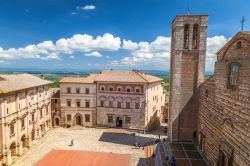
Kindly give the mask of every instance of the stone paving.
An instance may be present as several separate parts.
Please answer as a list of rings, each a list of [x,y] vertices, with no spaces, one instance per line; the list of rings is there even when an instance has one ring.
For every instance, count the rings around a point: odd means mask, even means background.
[[[60,149],[71,150],[95,151],[100,152],[108,152],[124,154],[131,154],[131,165],[145,165],[145,154],[144,150],[134,148],[133,144],[136,142],[143,144],[155,140],[157,137],[157,135],[144,134],[140,134],[120,129],[91,128],[79,127],[72,128],[56,128],[51,131],[44,137],[40,139],[33,144],[30,149],[26,150],[21,156],[17,158],[13,165],[18,166],[28,166],[33,165],[42,158],[49,152],[52,150]],[[73,146],[69,146],[70,142],[73,138],[74,144]]]

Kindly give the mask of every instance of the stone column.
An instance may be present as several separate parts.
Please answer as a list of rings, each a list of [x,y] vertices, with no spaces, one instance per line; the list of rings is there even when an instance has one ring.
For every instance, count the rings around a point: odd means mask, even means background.
[[[3,154],[3,163],[7,164],[5,165],[10,165],[12,162],[11,156],[11,152],[12,151],[8,150]]]
[[[23,150],[22,143],[18,143],[16,147],[16,152],[17,156],[20,156],[22,154]]]

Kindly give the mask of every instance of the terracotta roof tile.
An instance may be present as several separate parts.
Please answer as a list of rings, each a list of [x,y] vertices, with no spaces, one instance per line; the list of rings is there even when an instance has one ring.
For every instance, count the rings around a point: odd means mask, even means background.
[[[98,74],[90,74],[89,76],[85,77],[65,77],[59,82],[62,83],[94,83],[95,81],[100,82],[122,82],[141,83],[150,83],[160,81],[164,80],[163,79],[144,73],[140,71],[134,70],[130,71],[114,70],[105,70]]]
[[[53,82],[46,80],[45,80],[30,74],[0,74],[0,94],[25,89],[38,86],[50,84]]]

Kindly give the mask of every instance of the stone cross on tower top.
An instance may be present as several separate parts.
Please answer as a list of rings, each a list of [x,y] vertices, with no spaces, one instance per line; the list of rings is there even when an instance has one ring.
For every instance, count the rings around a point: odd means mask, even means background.
[[[240,22],[242,25],[242,31],[244,31],[244,24],[246,21],[243,15],[241,22]]]

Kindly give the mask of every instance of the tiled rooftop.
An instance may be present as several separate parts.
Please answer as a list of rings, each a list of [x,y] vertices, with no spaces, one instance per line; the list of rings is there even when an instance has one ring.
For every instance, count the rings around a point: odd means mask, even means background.
[[[162,81],[162,79],[145,73],[140,71],[134,70],[130,71],[112,70],[105,70],[98,74],[90,74],[86,77],[65,77],[59,82],[62,83],[92,83],[96,81],[103,82],[123,82],[142,83],[151,83],[155,82]]]
[[[52,83],[51,81],[45,80],[40,78],[33,75],[27,74],[0,74],[0,94],[7,93],[14,91],[25,89],[38,86],[44,85]]]

